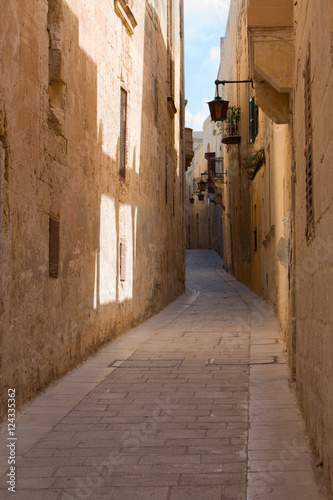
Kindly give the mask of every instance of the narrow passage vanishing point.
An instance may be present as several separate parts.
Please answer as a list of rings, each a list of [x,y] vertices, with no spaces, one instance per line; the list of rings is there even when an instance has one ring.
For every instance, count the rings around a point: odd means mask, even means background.
[[[279,326],[272,309],[265,302],[223,270],[221,258],[214,252],[193,250],[187,253],[187,293],[155,316],[104,348],[95,356],[48,389],[27,406],[17,420],[16,500],[111,500],[321,500],[325,499],[315,461],[310,451],[295,397],[290,390],[284,349],[280,341]],[[12,498],[8,489],[8,428],[3,425],[1,429],[0,499]]]

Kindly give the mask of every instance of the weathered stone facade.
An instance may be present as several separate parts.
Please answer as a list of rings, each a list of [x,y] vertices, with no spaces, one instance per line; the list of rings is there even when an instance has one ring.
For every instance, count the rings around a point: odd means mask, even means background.
[[[330,498],[333,498],[333,378],[332,374],[333,358],[333,172],[333,128],[332,124],[333,102],[333,3],[329,0],[318,3],[309,1],[299,2],[294,8],[295,34],[294,101],[294,134],[296,183],[295,188],[295,225],[296,231],[294,275],[296,325],[294,330],[296,384],[310,439],[322,462],[324,474],[330,485]],[[307,78],[310,84],[308,89]]]
[[[332,498],[333,470],[333,429],[332,425],[333,393],[332,360],[333,298],[333,176],[332,172],[333,128],[331,123],[333,96],[333,59],[332,55],[333,11],[332,1],[291,3],[286,0],[233,0],[231,6],[226,34],[224,39],[219,79],[232,80],[253,79],[253,89],[250,83],[225,86],[223,94],[231,106],[241,107],[239,141],[237,145],[224,144],[224,162],[228,182],[224,188],[223,196],[224,255],[226,269],[269,301],[277,311],[288,353],[290,366],[313,447],[318,455]],[[263,162],[250,181],[248,175],[249,160],[257,152],[263,155]],[[250,100],[253,96],[258,107],[258,134],[253,136]]]
[[[184,150],[183,4],[168,0],[140,2],[119,0],[112,1],[52,0],[18,2],[10,0],[2,6],[1,25],[0,120],[1,164],[1,394],[6,395],[8,387],[15,387],[20,405],[52,381],[79,363],[101,345],[160,309],[184,290]]]

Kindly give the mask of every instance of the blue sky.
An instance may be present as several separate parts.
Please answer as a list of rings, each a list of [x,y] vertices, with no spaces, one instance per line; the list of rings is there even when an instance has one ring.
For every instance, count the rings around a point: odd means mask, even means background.
[[[186,108],[186,126],[193,128],[195,130],[202,130],[203,123],[209,114],[207,101],[212,100],[215,94],[215,82],[219,68],[220,56],[220,37],[225,35],[225,31],[229,8],[230,0],[184,0],[185,14],[185,96],[188,101]]]

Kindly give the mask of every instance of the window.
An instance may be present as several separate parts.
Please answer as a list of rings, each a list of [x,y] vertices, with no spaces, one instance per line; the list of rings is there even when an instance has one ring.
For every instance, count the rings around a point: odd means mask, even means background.
[[[305,85],[304,95],[305,97],[305,148],[306,170],[306,237],[308,241],[314,237],[314,217],[313,194],[313,172],[312,165],[313,161],[312,146],[312,119],[311,96],[311,66],[310,53],[307,59],[304,73]]]
[[[254,252],[257,252],[258,248],[258,233],[257,226],[255,226],[254,231]]]
[[[127,134],[127,91],[121,87],[120,104],[120,128],[119,151],[119,176],[123,179],[125,179],[126,168],[126,164]]]
[[[255,105],[255,101],[253,96],[249,102],[249,141],[250,143],[254,143],[256,138],[258,134],[258,106]]]

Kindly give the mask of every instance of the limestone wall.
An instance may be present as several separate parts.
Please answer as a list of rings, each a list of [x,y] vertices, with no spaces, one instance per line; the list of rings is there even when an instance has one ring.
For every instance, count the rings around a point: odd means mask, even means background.
[[[333,207],[332,199],[333,187],[333,137],[332,130],[333,94],[333,4],[328,0],[319,3],[306,1],[297,4],[295,11],[295,89],[294,118],[296,173],[296,279],[295,286],[297,322],[296,327],[296,374],[297,388],[312,443],[317,451],[322,462],[325,476],[330,483],[330,490],[332,499],[333,469],[333,379],[332,375],[333,353],[332,331],[333,327]],[[306,63],[310,55],[310,80],[312,163],[313,205],[314,213],[314,231],[312,237],[307,238],[306,159],[303,152],[307,150],[305,123],[305,89]]]
[[[262,294],[276,309],[286,343],[288,344],[289,318],[291,311],[291,282],[290,275],[291,265],[292,227],[292,197],[291,193],[292,173],[291,167],[292,161],[292,138],[290,125],[276,124],[263,114],[262,129],[263,145],[265,152],[265,164],[261,171],[262,183],[260,196],[262,197],[261,226],[262,279]]]
[[[249,204],[241,196],[247,186],[230,147],[225,151],[226,167],[235,173],[235,180],[225,189],[226,213],[230,226],[225,224],[225,248],[226,268],[272,303],[278,314],[287,348],[291,372],[295,376],[298,394],[312,444],[318,455],[332,498],[333,470],[332,412],[333,404],[332,351],[333,242],[332,238],[333,224],[332,123],[333,83],[332,78],[333,2],[295,2],[292,7],[286,2],[250,2],[247,18],[244,10],[246,2],[242,0],[233,0],[225,39],[221,79],[245,79],[248,75],[254,78],[255,93],[259,107],[259,133],[252,147],[248,145],[243,123],[241,129],[240,157],[243,158],[252,151],[265,148],[265,164],[248,186]],[[241,106],[241,119],[247,121],[249,116],[243,111],[245,91],[235,86],[232,90],[226,88],[225,97]],[[253,230],[258,219],[259,252],[253,252]],[[250,272],[246,273],[242,253],[250,248]],[[250,213],[250,236],[243,233],[247,209]],[[259,211],[259,215],[254,215],[254,206]],[[275,8],[277,16],[270,15]],[[261,288],[258,277],[261,272]]]
[[[234,273],[238,279],[266,298],[277,310],[284,331],[287,335],[289,302],[288,265],[288,249],[283,260],[278,250],[281,245],[288,247],[290,240],[290,215],[291,200],[289,195],[291,179],[291,133],[289,125],[276,125],[259,107],[258,124],[258,134],[254,142],[250,144],[249,129],[249,100],[257,94],[250,84],[226,84],[223,91],[225,99],[229,101],[229,106],[237,106],[241,108],[240,131],[240,144],[224,144],[223,148],[228,182],[224,191],[226,210],[224,214],[226,269]],[[240,0],[232,2],[224,43],[219,80],[247,80],[250,76],[247,2]],[[246,159],[262,148],[264,149],[266,161],[253,180],[249,181],[244,165]]]
[[[229,102],[229,107],[240,107],[241,115],[239,126],[240,142],[235,144],[222,144],[222,152],[224,159],[224,169],[227,173],[226,179],[227,183],[224,187],[223,197],[225,209],[223,213],[224,243],[225,266],[226,270],[232,273],[241,281],[251,287],[250,221],[250,205],[249,192],[250,186],[246,173],[242,167],[242,158],[246,157],[253,147],[248,144],[248,102],[251,96],[251,86],[247,84],[228,84],[220,87],[220,92],[223,92],[223,98]],[[219,76],[219,80],[239,80],[248,78],[248,66],[246,33],[245,2],[237,1],[232,2],[224,41]]]
[[[331,122],[333,101],[333,6],[332,2],[295,2],[292,6],[284,1],[272,0],[268,2],[233,0],[224,43],[219,79],[238,79],[253,77],[255,89],[253,93],[259,105],[259,133],[253,145],[248,144],[246,103],[252,89],[239,86],[225,87],[224,98],[241,107],[241,140],[237,154],[227,145],[224,152],[229,184],[225,187],[224,196],[226,208],[224,225],[226,269],[269,301],[276,310],[282,327],[292,375],[296,378],[297,390],[312,444],[319,457],[332,496],[333,472],[333,426],[332,422],[333,394],[332,364],[333,360],[332,324],[333,298],[333,176],[332,169],[333,139]],[[265,153],[265,163],[251,183],[245,181],[241,166],[242,160],[261,147]],[[254,229],[257,233],[258,247],[254,252]]]
[[[19,405],[50,382],[78,364],[101,345],[150,315],[178,296],[184,290],[184,221],[183,200],[184,158],[183,154],[184,118],[182,1],[172,3],[172,14],[167,0],[146,2],[59,0],[18,2],[10,0],[2,6],[0,25],[2,48],[0,80],[1,200],[0,252],[1,265],[1,387],[16,387]],[[120,155],[120,111],[121,87],[127,92],[126,173],[124,181],[119,177]],[[59,242],[59,266],[50,277],[49,255],[50,217],[60,229],[50,236],[56,247]]]

